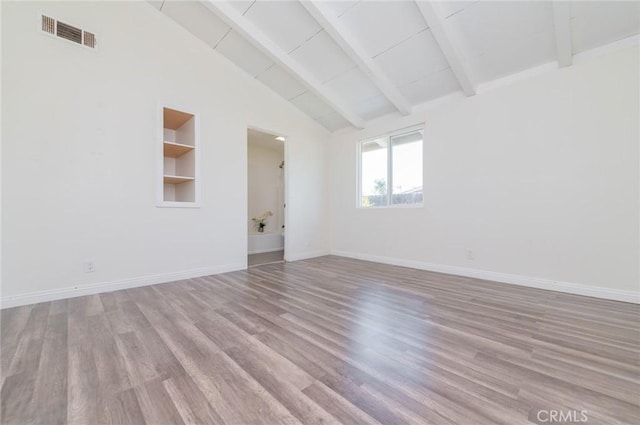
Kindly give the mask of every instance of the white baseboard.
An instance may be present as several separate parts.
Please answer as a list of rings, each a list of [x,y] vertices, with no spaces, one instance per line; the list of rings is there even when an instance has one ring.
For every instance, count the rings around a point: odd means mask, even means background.
[[[580,284],[503,273],[470,268],[455,266],[427,263],[418,261],[343,251],[331,251],[331,255],[339,256],[399,266],[454,275],[469,277],[498,282],[554,291],[586,296],[640,304],[640,292],[612,289]]]
[[[280,251],[284,251],[284,247],[279,247],[281,248],[272,248],[261,250],[248,251],[248,255],[264,253]]]
[[[640,304],[640,294],[633,291],[618,290],[572,283],[502,273],[456,266],[443,265],[403,259],[343,251],[316,251],[297,254],[286,258],[287,261],[296,261],[328,255],[333,255],[399,266],[481,279],[573,294],[614,300]],[[53,290],[48,290],[19,295],[0,298],[0,309],[101,293],[162,283],[247,269],[245,264],[210,267],[162,274],[144,276],[107,282],[76,286]]]
[[[215,266],[169,273],[151,275],[106,282],[75,286],[52,290],[47,290],[13,296],[3,297],[0,298],[0,309],[15,307],[25,305],[95,294],[168,282],[240,270],[244,270],[247,268],[246,264],[236,264],[232,265]]]
[[[303,260],[313,258],[330,255],[329,251],[324,250],[322,251],[315,251],[305,252],[288,256],[285,256],[285,260],[289,262],[294,261]]]

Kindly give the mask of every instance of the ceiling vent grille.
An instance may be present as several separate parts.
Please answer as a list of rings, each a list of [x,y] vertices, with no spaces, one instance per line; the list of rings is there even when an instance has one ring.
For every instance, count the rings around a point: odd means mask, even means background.
[[[52,18],[46,16],[42,16],[42,31],[43,31],[50,34],[55,34],[55,20]]]
[[[96,44],[96,38],[94,34],[86,31],[84,31],[84,35],[83,42],[84,45],[91,48],[95,48]]]
[[[60,21],[57,21],[53,18],[41,14],[41,29],[44,33],[56,36],[74,43],[85,46],[92,49],[96,49],[97,42],[95,34],[81,29]]]
[[[57,36],[79,44],[83,43],[82,42],[82,30],[78,28],[72,26],[59,21],[58,20],[56,31]]]

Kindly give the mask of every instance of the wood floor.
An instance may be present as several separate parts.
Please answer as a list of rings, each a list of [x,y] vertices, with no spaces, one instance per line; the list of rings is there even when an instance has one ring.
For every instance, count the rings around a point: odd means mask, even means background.
[[[258,265],[267,264],[284,261],[284,249],[279,251],[275,251],[255,254],[248,255],[248,266],[250,267]]]
[[[3,310],[1,328],[2,424],[364,424],[508,424],[543,423],[640,424],[639,311],[638,305],[575,296],[335,257],[324,257],[310,260],[261,266],[244,271]],[[548,422],[550,411],[571,412],[571,422]]]

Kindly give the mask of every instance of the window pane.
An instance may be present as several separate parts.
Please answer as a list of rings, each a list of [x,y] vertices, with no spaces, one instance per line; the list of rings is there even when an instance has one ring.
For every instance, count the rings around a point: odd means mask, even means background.
[[[362,156],[361,161],[361,206],[383,206],[387,205],[387,160],[388,143],[387,138],[383,138],[363,143],[361,147]]]
[[[392,204],[409,204],[422,203],[423,199],[423,181],[422,162],[423,158],[422,151],[423,144],[422,137],[422,132],[416,132],[393,137],[391,138],[392,150]]]

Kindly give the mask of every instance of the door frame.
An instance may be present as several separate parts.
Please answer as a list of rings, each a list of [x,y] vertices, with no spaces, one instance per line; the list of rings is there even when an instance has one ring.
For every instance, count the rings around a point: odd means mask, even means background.
[[[250,129],[278,137],[282,137],[285,139],[284,144],[284,159],[285,165],[283,169],[284,171],[284,186],[283,201],[285,206],[284,209],[284,224],[285,228],[284,237],[284,260],[288,261],[287,256],[287,252],[290,252],[289,247],[291,238],[287,237],[290,230],[290,219],[289,214],[290,208],[289,197],[290,189],[289,187],[290,183],[289,174],[290,140],[289,136],[281,132],[268,129],[248,124],[247,129],[245,143],[246,148],[248,149],[248,130]],[[248,151],[245,151],[245,163],[247,174],[248,176]],[[246,210],[248,213],[248,180],[247,182],[246,205]],[[247,248],[247,256],[248,254],[248,246]]]

